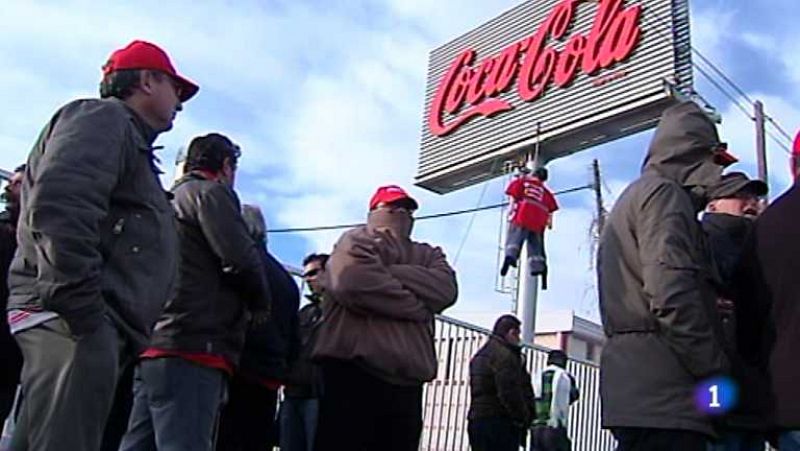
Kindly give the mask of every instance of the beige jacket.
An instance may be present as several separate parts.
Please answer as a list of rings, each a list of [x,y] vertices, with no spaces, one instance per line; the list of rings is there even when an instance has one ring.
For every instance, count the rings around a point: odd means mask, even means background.
[[[340,238],[328,262],[322,280],[324,292],[323,318],[313,354],[314,360],[335,359],[352,361],[381,379],[397,385],[417,385],[435,378],[437,367],[433,338],[434,316],[455,303],[457,295],[456,276],[440,248],[395,237],[386,231],[374,231],[365,226],[348,231]]]

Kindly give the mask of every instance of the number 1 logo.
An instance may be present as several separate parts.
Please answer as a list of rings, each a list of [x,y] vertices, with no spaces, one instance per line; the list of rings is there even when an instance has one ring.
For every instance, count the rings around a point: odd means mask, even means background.
[[[719,385],[716,384],[709,387],[709,391],[711,395],[711,400],[709,404],[709,407],[714,409],[722,407],[719,401]]]

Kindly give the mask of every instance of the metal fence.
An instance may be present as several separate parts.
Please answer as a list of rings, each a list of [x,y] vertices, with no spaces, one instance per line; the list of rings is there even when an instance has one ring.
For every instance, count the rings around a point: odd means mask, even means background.
[[[425,387],[423,410],[424,427],[420,445],[420,451],[452,451],[469,449],[467,433],[467,413],[470,401],[469,386],[469,361],[485,342],[491,332],[470,324],[442,316],[436,319],[435,343],[439,364],[437,378]],[[575,378],[581,395],[580,400],[572,406],[570,413],[569,432],[575,451],[613,451],[615,443],[610,433],[600,428],[599,368],[592,363],[570,360],[568,370]],[[546,365],[547,349],[525,345],[523,349],[529,371],[534,374]]]

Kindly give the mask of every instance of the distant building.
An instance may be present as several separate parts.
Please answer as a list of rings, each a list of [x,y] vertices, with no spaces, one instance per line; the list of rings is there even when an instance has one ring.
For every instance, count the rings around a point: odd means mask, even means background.
[[[571,358],[595,363],[599,363],[601,351],[605,341],[603,330],[600,324],[576,315],[572,310],[541,313],[537,317],[536,330],[534,344],[550,349],[559,349],[565,352]]]

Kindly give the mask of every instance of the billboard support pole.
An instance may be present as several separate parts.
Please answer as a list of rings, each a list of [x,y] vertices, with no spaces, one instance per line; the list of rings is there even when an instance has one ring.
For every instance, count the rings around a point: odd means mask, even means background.
[[[533,344],[535,335],[535,326],[538,291],[538,276],[531,276],[529,269],[527,267],[528,255],[527,246],[522,246],[519,262],[519,268],[516,307],[516,315],[522,323],[521,332],[521,337],[523,342],[529,344]]]
[[[522,323],[521,332],[522,343],[533,344],[535,336],[535,329],[536,313],[538,297],[538,288],[539,276],[531,276],[528,264],[529,255],[527,245],[522,245],[518,265],[519,270],[518,275],[518,280],[516,306],[516,315]],[[533,156],[529,151],[526,155],[526,165],[533,170],[540,166],[539,154],[540,147],[539,143],[540,129],[540,123],[537,123],[536,128],[537,139]]]
[[[768,174],[766,152],[765,120],[764,107],[761,101],[758,100],[754,102],[754,118],[756,126],[756,148],[757,154],[758,178],[768,184]]]

